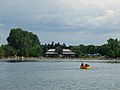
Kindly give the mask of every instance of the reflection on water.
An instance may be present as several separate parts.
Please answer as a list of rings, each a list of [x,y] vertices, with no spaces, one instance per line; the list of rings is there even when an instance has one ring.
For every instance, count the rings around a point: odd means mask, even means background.
[[[81,62],[30,62],[14,63],[0,62],[0,90],[119,90],[120,86],[120,76],[119,78],[120,72],[120,64],[118,63],[112,63],[114,64],[108,63],[87,63],[94,67],[93,68],[89,70],[85,70],[79,69],[79,66]]]

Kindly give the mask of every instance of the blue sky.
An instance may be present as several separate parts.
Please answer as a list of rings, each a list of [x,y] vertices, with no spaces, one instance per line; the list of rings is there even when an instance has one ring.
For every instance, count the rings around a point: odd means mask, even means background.
[[[86,44],[86,45],[91,44],[100,45],[106,43],[106,40],[110,38],[116,38],[120,39],[120,0],[114,1],[116,0],[0,0],[0,30],[1,40],[0,42],[3,44],[7,44],[6,39],[9,33],[10,29],[15,28],[22,28],[26,30],[30,31],[38,35],[39,38],[43,45],[45,43],[50,43],[53,41],[58,42],[65,43],[69,45],[73,45]]]

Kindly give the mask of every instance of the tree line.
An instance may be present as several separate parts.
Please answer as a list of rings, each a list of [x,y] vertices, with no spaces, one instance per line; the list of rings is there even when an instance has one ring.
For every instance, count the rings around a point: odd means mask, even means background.
[[[61,44],[58,42],[59,43],[54,43],[53,40],[51,44],[48,44],[42,45],[37,35],[32,33],[33,32],[29,32],[24,30],[20,28],[14,28],[16,29],[11,29],[9,35],[6,40],[7,40],[8,44],[5,45],[1,45],[0,48],[0,58],[5,57],[13,57],[18,56],[22,57],[20,56],[29,57],[44,57],[46,52],[48,52],[46,51],[53,48],[57,48],[59,46],[63,46],[61,47],[69,49],[76,53],[76,56],[77,58],[90,55],[99,54],[101,56],[103,56],[107,58],[120,58],[120,40],[111,38],[107,40],[107,43],[100,46],[92,45],[85,45],[81,44],[76,46],[66,46],[66,44],[65,43]]]

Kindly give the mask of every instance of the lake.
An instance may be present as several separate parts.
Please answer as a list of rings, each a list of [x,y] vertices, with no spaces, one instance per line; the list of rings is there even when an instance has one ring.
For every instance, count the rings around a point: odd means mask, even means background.
[[[24,62],[14,63],[4,62],[0,62],[0,90],[119,90],[120,88],[120,63],[103,63],[93,62],[95,63],[85,62],[89,64],[94,68],[87,70],[78,69],[81,63],[82,62],[68,61],[64,61],[60,62],[52,61],[51,62],[47,61],[48,62]]]

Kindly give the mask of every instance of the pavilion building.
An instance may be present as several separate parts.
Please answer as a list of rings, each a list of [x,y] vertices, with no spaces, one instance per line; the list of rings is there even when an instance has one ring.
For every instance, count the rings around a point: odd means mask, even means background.
[[[75,53],[70,50],[70,49],[61,49],[59,51],[57,49],[50,49],[45,53],[46,57],[61,57],[61,58],[72,58],[75,57]],[[60,52],[59,52],[60,51]]]

